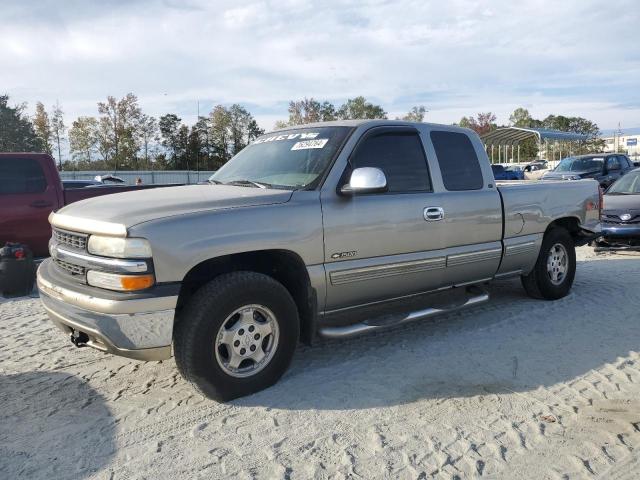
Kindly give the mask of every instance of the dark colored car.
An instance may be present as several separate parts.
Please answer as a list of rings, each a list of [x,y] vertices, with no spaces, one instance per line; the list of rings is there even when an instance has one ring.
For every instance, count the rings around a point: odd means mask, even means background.
[[[517,172],[504,167],[504,166],[496,164],[492,164],[491,167],[495,180],[516,180],[520,179],[518,176]]]
[[[545,174],[542,178],[544,180],[567,180],[594,179],[598,181],[602,188],[607,188],[622,176],[635,168],[633,164],[626,155],[620,154],[588,154],[590,155],[573,156],[562,159],[555,169]]]
[[[87,186],[80,188],[64,188],[53,158],[47,154],[35,153],[0,153],[0,248],[7,242],[15,242],[27,245],[36,257],[48,256],[48,243],[51,236],[51,229],[48,219],[51,212],[71,203],[88,198],[119,192],[149,188],[165,187],[169,185],[146,185],[142,186],[108,185]]]
[[[595,242],[596,251],[627,250],[633,250],[640,251],[640,169],[635,169],[614,183],[605,193],[601,221],[603,236]]]

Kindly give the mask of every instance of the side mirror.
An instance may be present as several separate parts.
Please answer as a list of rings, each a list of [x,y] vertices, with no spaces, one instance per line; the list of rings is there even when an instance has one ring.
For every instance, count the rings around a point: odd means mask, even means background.
[[[379,193],[387,191],[387,181],[385,175],[381,169],[373,167],[355,168],[351,175],[349,182],[341,187],[340,193],[344,195],[352,195],[372,193]]]

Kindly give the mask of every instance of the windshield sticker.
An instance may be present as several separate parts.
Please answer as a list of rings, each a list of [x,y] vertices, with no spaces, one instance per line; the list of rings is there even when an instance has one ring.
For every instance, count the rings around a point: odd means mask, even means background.
[[[290,140],[299,139],[303,140],[306,139],[312,139],[316,138],[319,134],[319,132],[304,132],[306,133],[285,134],[277,135],[256,139],[252,144],[257,144],[276,141]],[[317,148],[323,148],[321,147],[314,147]]]
[[[327,143],[329,139],[321,139],[301,141],[296,143],[292,146],[291,150],[318,149],[322,149]]]

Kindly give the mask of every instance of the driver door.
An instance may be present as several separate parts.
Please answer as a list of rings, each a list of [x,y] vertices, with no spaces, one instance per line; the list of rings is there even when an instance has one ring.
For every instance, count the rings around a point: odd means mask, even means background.
[[[332,192],[323,192],[322,202],[325,237],[325,263],[327,279],[327,311],[367,303],[414,292],[430,290],[443,285],[446,258],[440,249],[445,247],[446,222],[426,222],[424,216],[425,208],[433,206],[434,196],[425,153],[418,130],[411,127],[377,127],[368,131],[360,141],[350,159],[343,177],[348,179],[354,168],[373,167],[381,169],[386,176],[388,192],[364,194],[345,197]]]

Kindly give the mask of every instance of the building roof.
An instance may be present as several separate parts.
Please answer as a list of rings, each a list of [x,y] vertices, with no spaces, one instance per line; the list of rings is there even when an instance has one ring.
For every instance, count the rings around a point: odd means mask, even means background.
[[[623,136],[633,136],[640,135],[640,127],[636,128],[616,129],[609,129],[601,131],[601,137],[612,137],[616,134]]]
[[[588,135],[556,130],[537,128],[509,127],[505,127],[494,130],[486,134],[481,137],[483,142],[488,145],[494,145],[517,144],[529,138],[535,138],[541,141],[545,140],[576,141],[583,141],[588,139]]]

